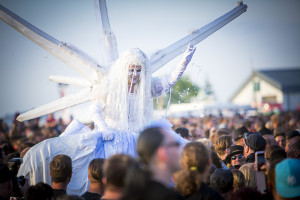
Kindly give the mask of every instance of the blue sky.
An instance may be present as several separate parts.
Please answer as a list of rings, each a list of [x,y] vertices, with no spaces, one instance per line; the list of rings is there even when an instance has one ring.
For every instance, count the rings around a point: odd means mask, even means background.
[[[300,67],[300,0],[251,0],[243,2],[248,5],[248,11],[197,45],[197,49],[186,73],[195,84],[203,85],[206,78],[210,81],[220,103],[225,103],[251,74],[251,70],[291,67]],[[149,1],[127,0],[108,0],[107,5],[111,26],[117,38],[119,53],[131,48],[138,47],[149,54],[154,51],[165,47],[187,35],[190,31],[200,28],[234,8],[237,2],[236,0],[223,1],[219,0],[202,1],[196,0],[153,0]],[[59,97],[57,85],[48,80],[49,75],[78,75],[67,66],[0,20],[0,90],[1,94],[0,117],[7,113],[22,112],[54,100]],[[45,32],[59,40],[73,44],[99,61],[99,45],[96,28],[94,5],[93,0],[54,0],[50,1],[28,0],[0,0],[1,4]],[[164,75],[174,68],[179,60],[180,56],[168,64],[154,75]],[[71,93],[77,89],[71,88],[66,92]]]

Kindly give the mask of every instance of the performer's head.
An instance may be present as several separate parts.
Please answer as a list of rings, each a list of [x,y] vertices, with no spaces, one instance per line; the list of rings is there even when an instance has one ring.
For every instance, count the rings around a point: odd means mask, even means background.
[[[141,78],[145,77],[145,72],[148,65],[148,59],[146,55],[139,49],[137,48],[133,48],[135,49],[131,49],[121,54],[119,59],[121,60],[123,66],[121,67],[125,67],[126,71],[128,71],[128,83],[129,87],[130,85],[134,86],[134,85],[138,84],[141,79]]]

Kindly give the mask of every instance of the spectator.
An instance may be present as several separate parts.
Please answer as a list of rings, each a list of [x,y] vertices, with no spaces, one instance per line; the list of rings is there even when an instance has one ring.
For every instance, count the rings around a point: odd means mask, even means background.
[[[190,137],[189,130],[188,129],[184,127],[179,127],[181,128],[177,128],[175,131],[176,133],[181,135],[182,138],[189,140],[191,140],[191,135]]]
[[[255,152],[258,151],[264,151],[266,146],[266,141],[260,134],[255,132],[256,133],[245,134],[245,142],[244,151],[244,155],[246,159],[246,163],[254,163],[255,159]]]
[[[49,165],[50,167],[51,185],[53,189],[55,199],[60,196],[66,194],[66,190],[72,176],[72,161],[70,157],[66,155],[58,155],[53,158]]]
[[[3,200],[10,200],[10,197],[22,198],[23,197],[22,190],[25,194],[26,191],[25,181],[24,179],[24,184],[20,184],[20,187],[17,180],[17,179],[9,170],[9,169],[6,164],[0,164],[0,199]],[[25,186],[24,188],[20,188],[23,186]]]
[[[271,162],[277,159],[282,159],[282,160],[286,158],[287,158],[287,154],[284,149],[280,148],[281,149],[276,149],[271,153],[270,158],[270,162]]]
[[[300,164],[300,159],[286,159],[276,165],[275,170],[275,175],[276,179],[275,179],[277,195],[276,194],[275,199],[300,199],[300,172],[299,168]]]
[[[234,131],[234,140],[236,145],[244,146],[245,143],[244,138],[244,133],[247,133],[248,131],[248,129],[244,126],[243,126],[239,128]]]
[[[236,192],[242,188],[246,187],[245,186],[245,177],[243,173],[239,170],[238,169],[235,169],[231,170],[233,177],[233,190],[234,188],[233,192]]]
[[[234,146],[230,146],[230,153],[226,156],[225,160],[226,164],[228,164],[232,167],[238,169],[241,165],[241,164],[244,160],[244,156],[243,152],[244,148],[242,146],[238,145],[232,145]]]
[[[201,142],[203,144],[209,149],[213,148],[212,147],[212,145],[211,141],[207,138],[201,138],[197,140],[197,142]]]
[[[126,188],[125,194],[123,199],[128,199],[132,200],[139,199],[149,200],[156,199],[176,199],[178,198],[174,191],[168,188],[170,186],[171,178],[172,174],[179,169],[179,145],[170,134],[165,130],[161,128],[157,127],[151,127],[153,128],[148,128],[142,131],[138,139],[137,146],[137,152],[140,160],[144,166],[143,171],[136,165],[134,165],[131,171],[133,173],[128,173],[128,182]]]
[[[224,169],[228,169],[224,163],[226,157],[230,152],[230,150],[229,149],[232,144],[232,140],[231,136],[227,135],[225,135],[220,137],[219,137],[214,145],[214,148],[217,153],[221,159],[222,161],[222,166]]]
[[[274,137],[279,146],[281,146],[284,150],[286,145],[285,137],[285,133],[283,129],[278,128],[274,130]]]
[[[213,189],[207,186],[206,181],[209,175],[210,167],[210,156],[209,151],[202,143],[194,142],[186,144],[183,150],[181,158],[182,170],[180,170],[176,178],[175,183],[175,189],[179,191],[187,199],[222,199],[219,193]]]
[[[239,170],[244,174],[245,178],[245,186],[248,187],[255,189],[256,189],[256,178],[254,168],[254,163],[247,163],[243,165],[242,165],[240,169]]]
[[[102,173],[104,161],[104,159],[99,158],[97,159],[93,159],[90,163],[88,169],[88,178],[90,183],[89,186],[89,190],[82,195],[82,198],[86,200],[90,200],[97,199],[101,198],[101,197],[103,193],[104,187],[102,183],[103,173]]]
[[[265,153],[265,157],[268,161],[269,160],[271,155],[274,150],[278,149],[282,149],[280,146],[276,145],[272,145],[270,146],[267,148],[266,148]]]
[[[53,190],[49,185],[42,182],[41,182],[29,187],[25,195],[25,200],[52,200],[54,196],[53,191]]]
[[[300,159],[300,136],[296,136],[298,137],[294,137],[289,143],[287,151],[287,157],[290,158],[296,158]]]
[[[265,135],[263,135],[263,136],[266,141],[266,150],[269,146],[273,145],[277,145],[277,143],[273,135],[267,134]]]
[[[104,162],[103,171],[103,182],[105,186],[104,192],[102,198],[100,199],[120,199],[123,195],[123,190],[125,186],[125,181],[127,170],[128,166],[129,167],[135,163],[134,159],[131,156],[123,154],[116,154],[112,156],[109,159]]]
[[[264,127],[258,131],[256,131],[262,135],[262,136],[269,135],[273,135],[272,131],[269,129],[265,127]]]
[[[217,153],[213,150],[211,150],[211,161],[213,165],[217,168],[222,168],[222,161],[219,157]]]
[[[288,146],[288,145],[292,138],[293,139],[295,137],[300,136],[300,135],[299,131],[292,129],[294,130],[289,130],[286,134],[286,151]]]
[[[230,199],[231,195],[232,197],[233,187],[233,176],[230,170],[218,169],[216,169],[214,173],[210,176],[210,187],[211,187],[221,193],[221,194],[224,198],[225,199]]]
[[[81,197],[76,195],[69,195],[65,194],[60,196],[55,200],[85,200]]]

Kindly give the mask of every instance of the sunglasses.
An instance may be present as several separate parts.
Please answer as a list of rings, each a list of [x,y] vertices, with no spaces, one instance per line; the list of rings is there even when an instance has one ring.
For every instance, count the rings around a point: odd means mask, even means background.
[[[236,158],[240,159],[244,157],[244,155],[239,155],[237,156],[233,156],[232,155],[231,160],[236,160]]]

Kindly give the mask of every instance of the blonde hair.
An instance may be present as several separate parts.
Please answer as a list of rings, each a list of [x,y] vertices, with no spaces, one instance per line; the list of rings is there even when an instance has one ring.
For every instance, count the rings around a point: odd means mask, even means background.
[[[244,187],[245,187],[245,177],[243,173],[239,170],[238,169],[234,169],[232,170],[231,170],[233,177],[233,184],[234,192],[235,192],[240,189]]]
[[[221,156],[225,154],[226,149],[230,147],[232,144],[232,137],[228,135],[224,135],[220,137],[216,140],[216,141],[214,145],[214,148],[217,153]]]
[[[256,178],[254,168],[254,163],[247,163],[243,165],[242,165],[239,170],[244,174],[245,178],[245,186],[248,187],[256,189]]]

